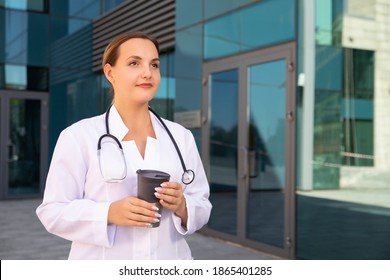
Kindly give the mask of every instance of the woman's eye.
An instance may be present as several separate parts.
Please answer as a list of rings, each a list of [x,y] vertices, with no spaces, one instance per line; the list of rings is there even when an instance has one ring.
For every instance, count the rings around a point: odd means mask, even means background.
[[[136,66],[139,64],[136,62],[131,62],[130,61],[129,66]]]
[[[151,65],[153,66],[151,67],[158,69],[159,68],[159,64],[155,63]]]

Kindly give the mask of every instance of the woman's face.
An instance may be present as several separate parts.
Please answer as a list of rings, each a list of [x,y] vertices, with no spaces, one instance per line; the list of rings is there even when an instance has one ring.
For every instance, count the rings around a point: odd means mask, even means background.
[[[107,72],[105,68],[105,74],[113,86],[115,97],[114,96],[115,102],[127,101],[131,101],[139,103],[148,103],[155,95],[160,83],[159,56],[155,45],[150,40],[138,38],[133,38],[123,43],[119,48],[118,57],[115,66],[108,65]]]

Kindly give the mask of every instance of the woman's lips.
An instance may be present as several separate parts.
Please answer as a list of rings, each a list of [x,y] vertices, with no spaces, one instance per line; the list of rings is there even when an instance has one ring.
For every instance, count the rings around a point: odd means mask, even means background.
[[[154,86],[150,83],[141,83],[143,84],[139,84],[136,86],[143,88],[150,88]]]

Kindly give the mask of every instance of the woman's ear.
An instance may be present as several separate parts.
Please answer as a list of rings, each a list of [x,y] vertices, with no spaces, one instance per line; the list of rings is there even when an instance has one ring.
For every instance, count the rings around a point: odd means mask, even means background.
[[[111,65],[108,63],[104,65],[104,69],[103,70],[106,78],[112,85],[113,83],[113,82],[112,69]]]

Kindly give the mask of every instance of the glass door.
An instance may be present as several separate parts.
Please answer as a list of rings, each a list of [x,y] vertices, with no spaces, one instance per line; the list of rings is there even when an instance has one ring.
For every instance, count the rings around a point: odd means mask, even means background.
[[[0,142],[2,154],[0,154],[1,164],[0,172],[2,176],[0,180],[1,192],[0,199],[37,196],[42,192],[47,166],[47,93],[39,92],[24,92],[0,91],[1,140]]]
[[[226,234],[237,235],[237,199],[238,191],[237,184],[238,176],[237,172],[238,168],[237,164],[238,138],[237,130],[238,126],[238,68],[231,69],[212,73],[209,75],[212,91],[210,95],[209,103],[210,107],[210,120],[208,132],[209,132],[208,157],[208,171],[211,190],[213,194],[212,198],[212,202],[214,206],[208,225],[211,228]]]
[[[286,44],[268,49],[245,54],[214,62],[206,62],[205,67],[204,109],[206,120],[203,130],[203,146],[202,153],[210,183],[213,208],[210,220],[205,231],[217,236],[287,258],[293,258],[294,254],[295,195],[294,191],[295,181],[295,129],[294,112],[295,108],[294,59],[294,44]]]

